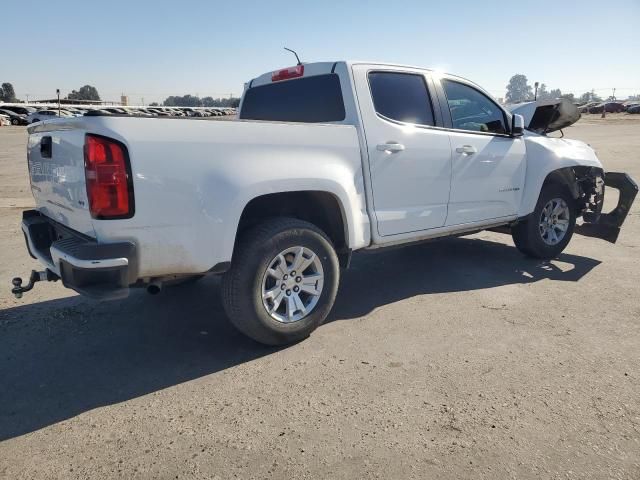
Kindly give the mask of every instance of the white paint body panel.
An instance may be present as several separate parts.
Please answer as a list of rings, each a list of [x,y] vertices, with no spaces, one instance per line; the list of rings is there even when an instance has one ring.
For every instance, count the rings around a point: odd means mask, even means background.
[[[446,220],[451,178],[451,148],[447,132],[433,128],[405,125],[385,119],[376,114],[368,83],[368,73],[373,70],[397,72],[398,68],[367,65],[358,65],[353,68],[365,133],[370,173],[373,202],[378,234],[384,236],[420,231],[443,226]],[[404,150],[393,152],[379,150],[378,145],[399,144]],[[406,73],[425,75],[425,71],[418,71],[414,69],[402,69]]]
[[[251,199],[268,193],[311,190],[331,193],[339,200],[347,226],[349,248],[358,249],[370,244],[369,223],[365,207],[360,151],[355,127],[343,125],[317,125],[238,121],[234,122],[195,120],[123,117],[84,117],[48,126],[80,127],[81,131],[103,135],[122,141],[127,147],[131,160],[136,206],[135,215],[129,220],[92,220],[87,210],[84,219],[91,221],[98,242],[132,241],[136,246],[140,268],[138,277],[149,277],[173,273],[190,273],[205,272],[218,263],[231,260],[237,226],[243,209]],[[74,139],[79,134],[77,130],[63,130],[52,134]],[[78,219],[62,222],[74,229],[79,223]]]
[[[335,196],[341,208],[349,248],[355,250],[397,244],[496,226],[532,213],[546,175],[559,168],[581,165],[602,167],[592,149],[581,142],[529,134],[516,138],[462,134],[447,128],[417,129],[394,125],[376,116],[368,88],[353,72],[373,67],[429,73],[425,70],[391,65],[340,62],[305,65],[305,71],[320,73],[333,70],[339,75],[345,104],[346,119],[334,124],[305,124],[246,121],[221,122],[202,119],[116,117],[78,117],[41,122],[29,128],[30,162],[37,162],[41,135],[52,135],[54,154],[49,182],[34,182],[37,207],[44,214],[103,243],[130,241],[136,245],[138,278],[206,272],[218,263],[231,261],[238,223],[243,209],[254,198],[271,193],[301,191],[323,191]],[[123,142],[129,151],[135,196],[135,216],[122,220],[93,220],[89,214],[84,183],[83,146],[85,133],[100,134]],[[396,141],[412,148],[389,155],[375,148],[378,142]],[[456,157],[455,148],[458,142],[475,144],[479,154],[471,158]],[[269,81],[269,73],[253,80],[258,84]]]
[[[40,133],[33,133],[29,135],[28,144],[28,165],[30,176],[32,193],[36,202],[36,207],[40,212],[62,224],[66,225],[83,234],[92,237],[96,235],[88,208],[87,194],[85,185],[84,152],[85,132],[80,129]],[[42,158],[40,151],[40,141],[45,134],[52,137],[52,148],[55,152],[54,158]]]
[[[594,150],[584,142],[565,138],[555,138],[526,132],[524,137],[527,151],[527,163],[523,195],[517,216],[525,216],[534,210],[542,186],[547,175],[555,170],[568,167],[587,166],[602,169],[603,167]]]
[[[446,224],[450,226],[517,215],[520,205],[526,170],[526,151],[524,139],[453,131],[449,133],[453,158],[451,190]],[[468,146],[475,148],[475,153],[468,154],[456,150]]]

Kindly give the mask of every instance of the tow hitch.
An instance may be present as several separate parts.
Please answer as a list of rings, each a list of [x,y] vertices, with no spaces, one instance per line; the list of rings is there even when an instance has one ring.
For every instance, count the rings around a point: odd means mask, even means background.
[[[16,298],[20,299],[25,292],[29,291],[33,288],[35,283],[41,281],[56,281],[60,278],[48,268],[44,271],[37,272],[39,271],[32,270],[29,280],[29,282],[26,286],[22,286],[23,279],[19,277],[13,278],[12,283],[13,287],[11,291]]]

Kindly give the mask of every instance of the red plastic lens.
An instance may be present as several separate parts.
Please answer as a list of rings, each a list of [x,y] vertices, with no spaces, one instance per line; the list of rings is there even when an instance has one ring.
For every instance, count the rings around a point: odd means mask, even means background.
[[[127,151],[125,146],[119,142],[108,138],[94,135],[86,135],[85,144],[85,173],[87,194],[91,216],[97,219],[130,218],[133,214],[133,188]]]
[[[272,72],[272,81],[277,81],[294,78],[301,77],[304,75],[304,65],[298,65],[296,66],[287,68]]]

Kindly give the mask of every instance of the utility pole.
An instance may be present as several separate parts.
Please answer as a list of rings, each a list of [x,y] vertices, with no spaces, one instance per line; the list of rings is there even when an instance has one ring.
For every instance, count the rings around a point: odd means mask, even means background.
[[[58,115],[60,118],[61,114],[60,99],[60,89],[56,89],[57,98],[58,104]]]
[[[535,91],[534,94],[534,101],[537,100],[537,93],[539,85],[539,82],[536,81],[534,84]]]
[[[616,101],[615,93],[616,89],[614,86],[612,96],[612,101]]]
[[[26,95],[26,103],[29,103],[29,95],[28,93],[24,95]]]

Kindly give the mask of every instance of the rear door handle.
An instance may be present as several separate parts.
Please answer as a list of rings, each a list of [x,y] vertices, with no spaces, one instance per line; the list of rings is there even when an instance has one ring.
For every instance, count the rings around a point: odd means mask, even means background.
[[[389,153],[394,153],[402,151],[406,150],[405,149],[405,145],[394,142],[388,142],[386,143],[377,145],[377,150],[382,151]]]
[[[464,145],[456,148],[456,152],[463,154],[471,155],[477,153],[477,149],[474,146],[470,145]]]

